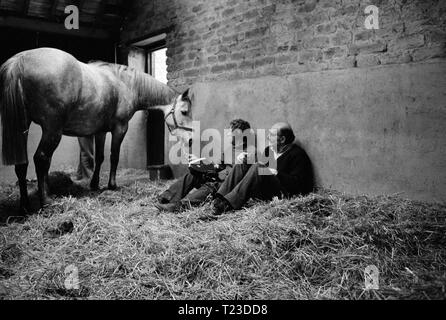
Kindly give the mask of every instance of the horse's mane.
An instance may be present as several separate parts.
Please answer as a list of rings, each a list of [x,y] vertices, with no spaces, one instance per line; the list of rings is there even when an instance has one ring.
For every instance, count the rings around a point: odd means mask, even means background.
[[[168,86],[157,80],[153,76],[125,65],[115,64],[102,61],[90,61],[89,64],[99,67],[108,68],[120,79],[136,92],[139,103],[149,106],[166,105],[171,103],[173,98],[177,95],[177,92]]]

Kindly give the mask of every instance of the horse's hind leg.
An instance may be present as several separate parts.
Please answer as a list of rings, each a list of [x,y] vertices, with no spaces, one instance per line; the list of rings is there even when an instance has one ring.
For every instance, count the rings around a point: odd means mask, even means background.
[[[90,184],[90,188],[93,190],[99,190],[100,170],[101,166],[104,160],[104,147],[105,143],[106,135],[105,133],[103,133],[95,135],[95,167],[92,179]]]
[[[27,189],[27,171],[29,163],[27,160],[25,163],[17,164],[15,166],[15,172],[18,179],[19,186],[20,192],[20,208],[25,214],[30,212],[30,206],[28,194]],[[25,143],[27,143],[28,135],[28,131],[26,131],[25,136]],[[29,121],[28,120],[26,129],[27,128],[29,129],[31,122]]]
[[[28,213],[30,210],[28,194],[27,189],[27,182],[26,178],[27,174],[28,162],[25,162],[27,163],[15,165],[15,171],[18,178],[18,180],[20,191],[20,208],[25,212],[23,213]]]
[[[50,167],[51,161],[52,156],[60,141],[62,136],[60,132],[49,131],[42,128],[43,131],[41,140],[34,156],[34,161],[36,169],[36,173],[38,182],[38,192],[40,203],[42,207],[51,203],[51,201],[48,195],[48,172]]]
[[[121,144],[124,138],[128,128],[127,122],[125,125],[117,125],[112,132],[111,154],[110,159],[110,165],[111,163],[109,181],[108,185],[108,189],[113,190],[117,190],[116,179],[116,171],[118,166]]]

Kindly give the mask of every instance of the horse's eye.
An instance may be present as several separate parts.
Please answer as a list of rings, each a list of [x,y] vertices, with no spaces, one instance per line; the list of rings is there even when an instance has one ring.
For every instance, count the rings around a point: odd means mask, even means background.
[[[186,110],[181,110],[181,114],[185,116],[186,115],[188,114],[188,111]]]

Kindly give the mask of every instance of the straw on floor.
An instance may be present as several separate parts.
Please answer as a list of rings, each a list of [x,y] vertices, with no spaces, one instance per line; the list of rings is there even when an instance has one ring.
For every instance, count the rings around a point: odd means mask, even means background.
[[[210,203],[178,214],[161,214],[153,207],[156,197],[170,182],[150,182],[146,171],[122,170],[117,178],[122,187],[117,191],[89,192],[86,186],[73,185],[61,174],[57,189],[62,190],[54,205],[22,221],[10,222],[0,226],[0,298],[7,299],[446,299],[446,206],[412,201],[396,196],[353,196],[325,190],[304,197],[268,202],[250,202],[246,208],[238,212],[226,214],[213,221],[203,221],[198,218],[211,209]],[[17,204],[18,191],[15,185],[2,187],[0,195],[3,211]],[[379,269],[379,290],[365,290],[364,269],[372,264]],[[72,275],[79,279],[79,288],[71,287],[66,283]]]

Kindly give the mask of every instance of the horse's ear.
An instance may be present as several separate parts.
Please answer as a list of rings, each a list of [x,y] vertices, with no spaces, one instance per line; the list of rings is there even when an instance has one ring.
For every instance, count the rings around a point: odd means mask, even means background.
[[[185,101],[186,101],[191,105],[194,98],[193,95],[193,89],[192,91],[189,87],[182,95],[182,100]]]
[[[189,87],[182,95],[182,100],[190,100],[189,95]]]

